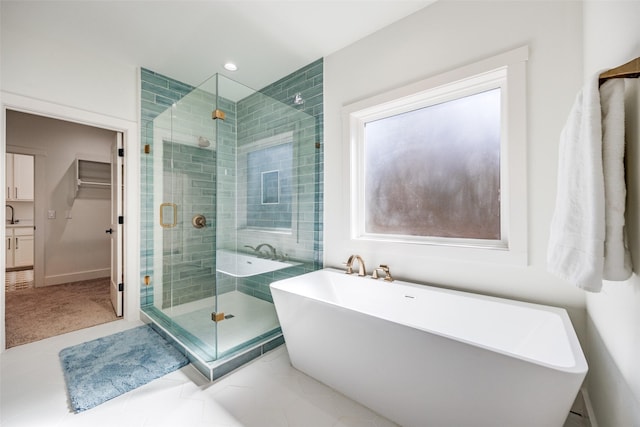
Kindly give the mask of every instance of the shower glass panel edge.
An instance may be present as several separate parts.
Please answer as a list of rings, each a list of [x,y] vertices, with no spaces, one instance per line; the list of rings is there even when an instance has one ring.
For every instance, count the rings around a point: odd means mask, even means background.
[[[216,325],[211,319],[211,314],[215,309],[215,189],[216,172],[215,134],[216,124],[211,118],[211,112],[216,103],[216,93],[214,85],[212,91],[195,88],[175,102],[165,111],[154,119],[153,134],[153,195],[154,205],[152,226],[154,254],[153,259],[154,282],[152,319],[156,321],[202,360],[208,362],[216,360]]]

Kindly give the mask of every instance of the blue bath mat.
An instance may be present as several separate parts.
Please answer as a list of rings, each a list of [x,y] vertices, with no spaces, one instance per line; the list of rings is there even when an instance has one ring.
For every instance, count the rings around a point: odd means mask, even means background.
[[[77,413],[91,408],[180,368],[188,364],[187,358],[149,326],[145,325],[63,349],[59,354],[63,369],[71,405]]]

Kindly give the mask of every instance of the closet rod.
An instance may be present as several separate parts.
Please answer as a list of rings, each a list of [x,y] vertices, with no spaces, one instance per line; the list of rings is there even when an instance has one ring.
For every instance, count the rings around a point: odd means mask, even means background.
[[[601,85],[605,81],[609,79],[616,78],[635,78],[640,77],[640,57],[639,57],[625,64],[602,73],[599,77],[599,82]]]

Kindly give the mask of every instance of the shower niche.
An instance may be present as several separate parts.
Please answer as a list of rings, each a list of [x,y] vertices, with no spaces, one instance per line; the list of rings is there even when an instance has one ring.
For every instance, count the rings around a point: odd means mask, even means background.
[[[271,282],[320,268],[320,227],[322,155],[319,142],[322,104],[310,111],[289,101],[286,79],[257,92],[222,75],[215,75],[196,88],[143,69],[142,75],[144,127],[141,134],[144,147],[141,163],[143,227],[141,261],[142,268],[141,307],[142,318],[182,348],[199,370],[212,380],[283,342],[269,287]],[[309,70],[301,70],[298,83],[309,75]],[[308,80],[310,86],[322,81],[315,76]],[[321,73],[321,63],[311,68]],[[194,218],[207,218],[195,225]]]

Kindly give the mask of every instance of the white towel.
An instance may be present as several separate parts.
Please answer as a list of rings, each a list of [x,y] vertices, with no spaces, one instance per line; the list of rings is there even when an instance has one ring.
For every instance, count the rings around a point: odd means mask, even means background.
[[[560,137],[556,206],[552,220],[547,257],[548,268],[550,272],[587,291],[598,292],[602,289],[602,280],[626,280],[632,273],[631,259],[624,232],[624,216],[626,189],[624,174],[624,82],[617,78],[604,83],[599,92],[599,72],[589,80],[576,99]]]
[[[560,138],[556,205],[552,221],[547,255],[548,271],[579,287],[589,291],[597,292],[602,288],[605,231],[604,196],[604,185],[602,155],[602,138],[600,97],[598,89],[598,73],[590,79],[577,96]]]
[[[620,281],[627,280],[633,272],[631,256],[627,243],[625,224],[626,191],[624,161],[625,147],[625,120],[624,101],[625,83],[623,79],[612,79],[604,83],[600,88],[602,113],[603,167],[605,191],[605,232],[604,265],[603,276],[605,280]]]

